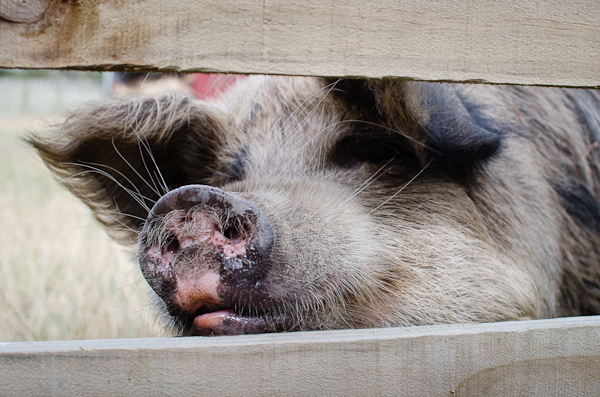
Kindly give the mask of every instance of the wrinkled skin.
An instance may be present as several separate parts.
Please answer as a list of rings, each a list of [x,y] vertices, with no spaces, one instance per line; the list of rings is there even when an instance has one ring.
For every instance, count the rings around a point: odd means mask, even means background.
[[[54,136],[29,140],[58,177],[68,177],[71,191],[86,201],[119,242],[139,241],[139,259],[143,274],[158,297],[158,307],[166,314],[177,333],[185,335],[218,335],[303,330],[375,327],[529,319],[600,313],[599,176],[600,96],[594,91],[492,86],[255,76],[240,80],[216,102],[203,102],[177,96],[114,101],[85,108],[71,116]]]

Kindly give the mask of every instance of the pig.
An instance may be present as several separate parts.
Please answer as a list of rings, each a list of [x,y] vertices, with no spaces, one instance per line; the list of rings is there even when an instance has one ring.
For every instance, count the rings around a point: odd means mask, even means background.
[[[600,314],[600,150],[600,95],[594,90],[398,81],[276,76],[250,76],[236,81],[221,97],[206,102],[175,94],[153,97],[117,98],[77,110],[51,136],[31,136],[28,142],[66,186],[89,206],[114,239],[125,244],[137,244],[141,271],[154,292],[157,311],[175,335],[227,335],[274,332],[504,321]]]

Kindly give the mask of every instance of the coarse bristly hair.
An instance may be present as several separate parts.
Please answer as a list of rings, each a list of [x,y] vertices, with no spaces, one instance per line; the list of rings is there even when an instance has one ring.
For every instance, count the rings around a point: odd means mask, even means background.
[[[125,243],[141,242],[141,250],[173,241],[167,226],[176,217],[199,223],[211,216],[223,233],[233,215],[226,211],[208,212],[197,208],[163,216],[139,235],[151,208],[162,195],[181,186],[196,184],[213,186],[260,207],[274,226],[276,239],[266,267],[261,270],[261,288],[227,285],[216,308],[226,307],[238,315],[261,317],[278,324],[267,331],[353,328],[532,319],[574,315],[600,314],[600,151],[600,96],[597,91],[507,86],[464,85],[384,80],[333,80],[299,77],[251,76],[238,81],[221,98],[208,103],[177,94],[151,98],[119,98],[85,107],[71,115],[51,137],[29,137],[29,142],[68,189],[90,206],[115,239]],[[219,264],[199,265],[207,250],[181,253],[172,269],[178,279],[199,277]],[[175,332],[186,334],[192,325],[167,303],[159,303]],[[245,219],[239,218],[234,233],[243,233]],[[156,291],[163,284],[148,280]],[[157,292],[161,297],[177,289]]]

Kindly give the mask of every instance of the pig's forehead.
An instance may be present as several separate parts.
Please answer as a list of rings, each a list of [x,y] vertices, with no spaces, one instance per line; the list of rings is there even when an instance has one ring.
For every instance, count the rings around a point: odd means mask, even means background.
[[[260,118],[270,118],[294,115],[305,115],[318,105],[324,105],[327,101],[327,107],[332,107],[331,95],[328,95],[334,86],[326,83],[323,79],[315,78],[280,76],[250,76],[237,82],[222,96],[221,100],[226,107],[231,121],[235,124],[247,124]]]
[[[263,145],[267,142],[278,141],[278,144],[307,145],[327,140],[340,129],[336,124],[342,117],[342,106],[331,93],[333,86],[328,84],[322,79],[280,76],[251,76],[237,83],[223,98],[223,103],[227,109],[227,135],[235,141],[246,143],[256,142]]]

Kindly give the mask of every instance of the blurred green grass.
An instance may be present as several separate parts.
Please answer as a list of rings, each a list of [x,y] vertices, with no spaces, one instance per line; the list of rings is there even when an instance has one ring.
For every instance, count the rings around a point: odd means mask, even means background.
[[[17,341],[160,336],[160,328],[154,319],[147,301],[148,286],[142,276],[131,249],[113,243],[92,216],[91,211],[59,185],[32,150],[20,141],[27,131],[44,132],[49,124],[60,122],[61,118],[45,116],[0,115],[0,342]]]

